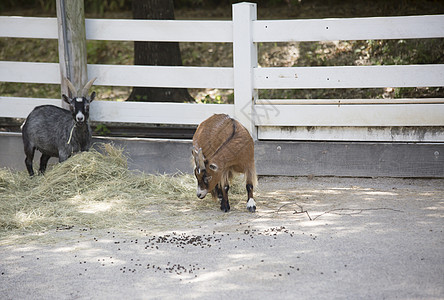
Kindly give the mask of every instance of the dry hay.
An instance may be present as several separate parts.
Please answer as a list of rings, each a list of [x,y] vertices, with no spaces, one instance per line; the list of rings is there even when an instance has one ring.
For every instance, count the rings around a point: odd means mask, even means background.
[[[203,200],[199,200],[195,195],[196,180],[191,175],[179,174],[174,176],[160,175],[149,175],[138,172],[129,171],[127,167],[127,159],[122,150],[108,144],[100,144],[100,151],[93,150],[75,155],[63,163],[54,165],[44,176],[29,177],[26,171],[16,172],[6,169],[0,169],[0,236],[18,232],[36,232],[60,227],[117,228],[160,226],[167,224],[184,222],[196,215],[198,211],[208,210],[220,213],[217,204],[208,196]],[[243,186],[238,179],[230,190],[233,206],[236,210],[236,203],[240,201],[239,193],[245,194]]]

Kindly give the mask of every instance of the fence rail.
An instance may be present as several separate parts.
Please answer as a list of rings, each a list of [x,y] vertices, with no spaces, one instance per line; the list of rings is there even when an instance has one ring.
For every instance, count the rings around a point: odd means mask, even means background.
[[[271,20],[253,20],[253,42],[312,41],[357,40],[386,39],[442,38],[444,29],[444,15],[385,17],[338,19]],[[233,42],[233,28],[232,21],[194,21],[172,20],[130,20],[108,19],[86,19],[86,38],[91,40],[142,41],[168,41],[191,42]],[[58,39],[57,22],[55,18],[0,16],[0,36],[5,37]]]
[[[98,77],[94,85],[117,86],[136,86],[167,87],[208,88],[233,89],[233,68],[191,67],[174,67],[152,66],[109,65],[108,65],[88,64],[88,78]],[[59,63],[42,63],[20,62],[0,61],[0,81],[9,82],[61,84]]]
[[[255,79],[255,83],[254,87],[260,89],[291,89],[300,88],[304,89],[321,88],[373,88],[396,87],[416,87],[420,86],[437,87],[444,86],[444,65],[385,65],[383,66],[350,66],[328,67],[313,67],[259,68],[254,70]]]
[[[298,135],[297,127],[316,126],[324,127],[321,136],[325,137],[326,128],[341,130],[345,127],[356,127],[377,126],[381,128],[391,126],[444,127],[444,99],[283,99],[258,99],[256,90],[265,89],[379,88],[390,87],[444,87],[444,64],[372,66],[298,67],[261,68],[257,66],[257,42],[313,41],[389,39],[444,38],[444,15],[310,20],[256,20],[256,5],[247,3],[233,4],[233,21],[135,20],[85,19],[86,40],[141,41],[212,42],[233,43],[234,67],[179,67],[108,65],[87,64],[88,77],[98,77],[95,85],[234,89],[234,105],[224,105],[161,103],[132,103],[105,101],[93,101],[91,120],[106,122],[162,123],[175,124],[197,124],[213,113],[228,113],[241,121],[256,137],[270,139],[300,139],[308,135]],[[8,82],[61,84],[60,64],[54,63],[0,61],[0,81]],[[59,38],[57,18],[1,17],[0,19],[0,37],[55,39]],[[0,97],[0,117],[24,117],[37,105],[48,103],[61,105],[61,100],[12,97]],[[436,135],[436,141],[442,141],[444,133],[444,129]],[[340,139],[351,138],[352,134],[347,134]],[[283,125],[288,132],[282,135]],[[332,139],[341,135],[332,134]]]
[[[358,127],[367,126],[442,126],[444,116],[442,109],[442,104],[399,104],[369,105],[362,104],[358,105],[316,105],[315,109],[308,105],[255,105],[255,124],[258,126],[354,126]]]
[[[255,89],[304,89],[327,88],[372,88],[395,87],[439,87],[444,86],[444,65],[395,65],[391,66],[349,66],[333,67],[253,68]],[[88,77],[98,77],[95,85],[118,86],[140,86],[163,87],[208,88],[233,89],[234,85],[233,76],[233,68],[227,67],[176,67],[154,66],[106,65],[100,65],[88,64]],[[59,64],[53,63],[18,62],[0,61],[0,81],[10,82],[60,84]]]
[[[49,18],[27,17],[4,16],[0,16],[0,37],[23,38],[55,39],[58,39],[57,20],[56,18]]]
[[[441,38],[443,37],[444,27],[444,15],[432,15],[430,16],[379,17],[363,18],[333,19],[282,20],[261,21],[255,21],[253,26],[254,30],[253,38],[254,42],[273,42],[296,41],[325,41],[348,40],[366,40],[389,39]]]

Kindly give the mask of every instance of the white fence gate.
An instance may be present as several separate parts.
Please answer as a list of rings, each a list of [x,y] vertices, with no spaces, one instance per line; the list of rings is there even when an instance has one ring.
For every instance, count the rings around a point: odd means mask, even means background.
[[[257,90],[266,89],[363,88],[406,87],[444,87],[444,64],[408,65],[257,68],[257,44],[261,42],[311,41],[389,39],[444,38],[444,15],[310,20],[256,20],[256,4],[241,3],[233,5],[233,21],[215,21],[86,19],[86,40],[204,42],[233,42],[234,67],[179,67],[104,65],[88,64],[88,78],[97,77],[95,85],[234,89],[234,104],[201,104],[147,103],[94,101],[90,119],[101,122],[121,122],[175,124],[197,124],[214,113],[227,113],[242,122],[257,139],[375,141],[417,141],[444,142],[444,99],[296,99],[292,100],[258,99]],[[59,63],[48,63],[0,61],[0,81],[30,83],[59,84],[61,80]],[[57,18],[0,17],[0,37],[9,37],[58,39]],[[0,97],[0,117],[25,118],[34,106],[48,103],[61,106],[61,99],[44,99],[9,97]],[[392,128],[415,127],[412,131],[397,131]],[[415,134],[418,128],[425,128],[420,135]]]

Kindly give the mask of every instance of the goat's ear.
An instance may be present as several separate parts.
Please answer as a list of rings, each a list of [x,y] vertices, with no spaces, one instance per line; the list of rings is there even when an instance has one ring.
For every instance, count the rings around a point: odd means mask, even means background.
[[[89,102],[91,102],[95,99],[96,93],[95,91],[91,93],[90,97]]]
[[[71,103],[68,97],[64,94],[62,94],[62,98],[67,104],[71,104]]]
[[[209,165],[209,168],[214,171],[217,171],[218,170],[218,166],[215,164],[213,163]]]

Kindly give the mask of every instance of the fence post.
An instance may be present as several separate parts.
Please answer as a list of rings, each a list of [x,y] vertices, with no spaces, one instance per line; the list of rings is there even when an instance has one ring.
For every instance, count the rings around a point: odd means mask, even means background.
[[[86,34],[85,29],[84,6],[84,0],[56,0],[58,27],[58,40],[59,58],[61,78],[61,93],[68,95],[68,88],[63,78],[66,77],[71,81],[76,89],[80,90],[88,80],[87,69]],[[66,104],[62,100],[62,106],[66,108]]]
[[[257,67],[257,45],[253,41],[253,27],[252,21],[257,20],[257,7],[255,3],[242,2],[233,5],[233,47],[234,69],[234,92],[235,118],[247,128],[252,135],[255,141],[257,138],[257,130],[254,121],[254,104],[257,97],[257,90],[255,90],[253,85],[254,79],[253,68]]]

